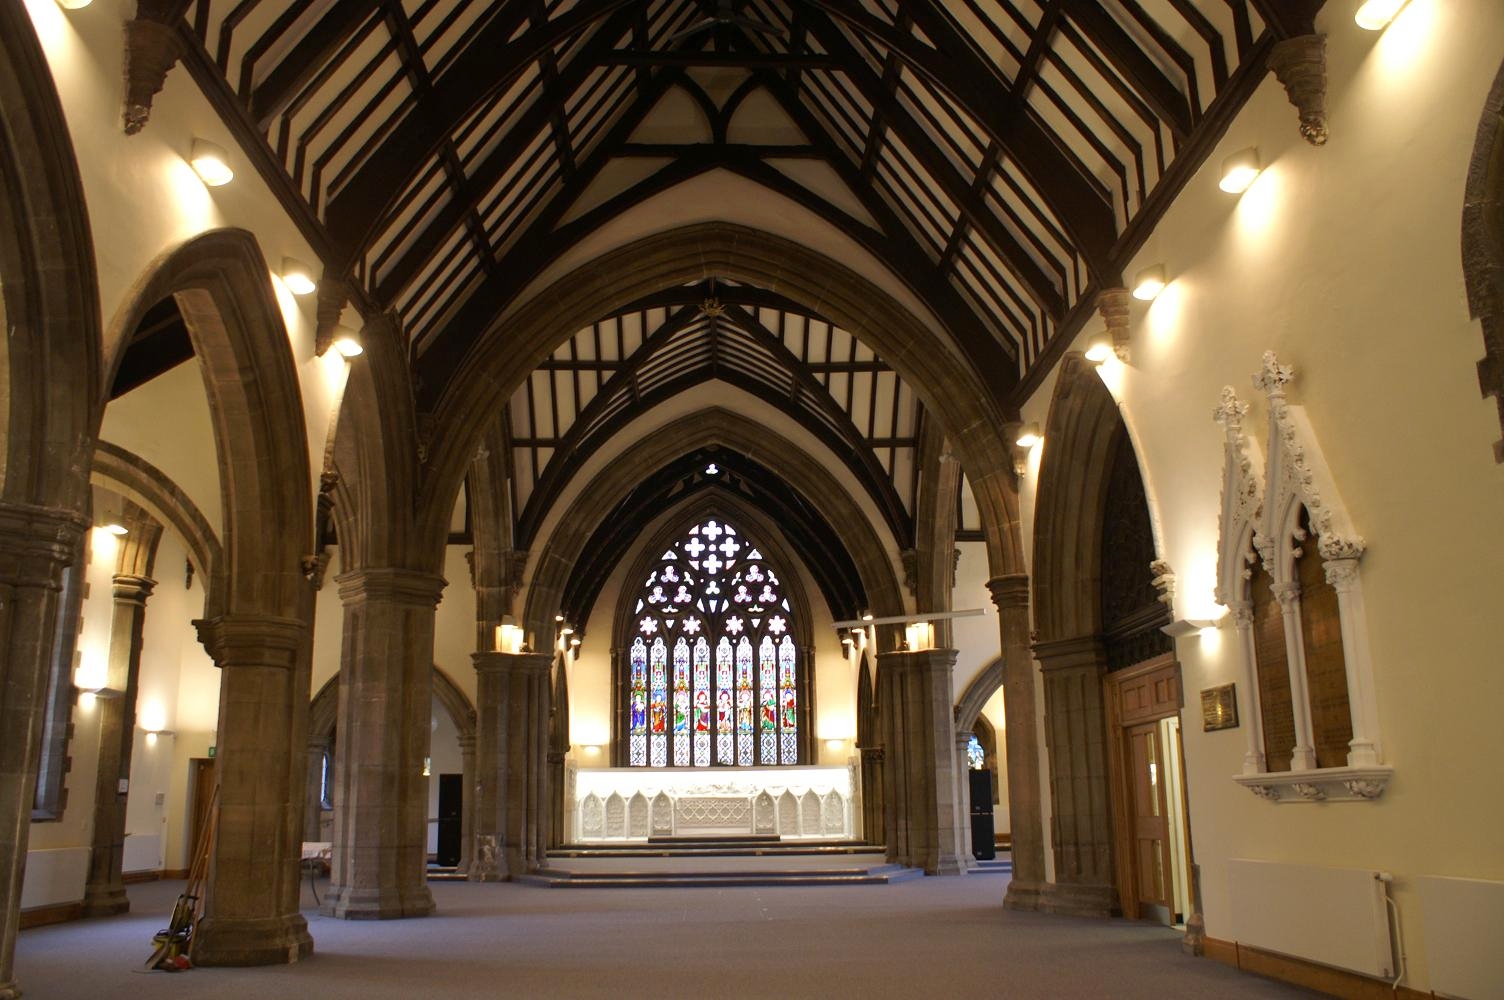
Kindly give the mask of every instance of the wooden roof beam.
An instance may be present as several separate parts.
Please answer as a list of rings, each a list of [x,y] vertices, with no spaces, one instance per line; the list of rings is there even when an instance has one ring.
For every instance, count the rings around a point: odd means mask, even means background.
[[[249,109],[252,120],[260,131],[265,132],[275,118],[289,107],[296,96],[324,67],[328,60],[359,28],[379,6],[379,0],[347,0],[331,6],[326,14],[280,59],[275,67],[250,94]]]
[[[1068,15],[1100,50],[1114,68],[1134,89],[1153,112],[1170,127],[1177,143],[1185,138],[1194,126],[1194,115],[1188,98],[1116,20],[1094,0],[1069,0]]]

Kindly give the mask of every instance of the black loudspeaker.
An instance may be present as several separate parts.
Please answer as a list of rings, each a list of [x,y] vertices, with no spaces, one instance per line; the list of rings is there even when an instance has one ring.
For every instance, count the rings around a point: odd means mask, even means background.
[[[996,855],[994,840],[994,822],[991,771],[983,770],[968,770],[970,785],[972,848],[973,856],[978,860],[993,860]]]
[[[440,774],[439,779],[439,789],[437,862],[440,866],[453,867],[458,864],[461,852],[463,796],[463,776],[459,774]]]

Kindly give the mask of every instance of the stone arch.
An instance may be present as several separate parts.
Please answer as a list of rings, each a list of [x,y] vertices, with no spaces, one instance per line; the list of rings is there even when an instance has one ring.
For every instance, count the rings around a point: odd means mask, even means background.
[[[536,635],[549,635],[554,609],[560,605],[566,581],[588,540],[590,531],[620,497],[640,480],[643,469],[659,467],[680,456],[712,443],[734,448],[753,458],[768,456],[773,467],[806,496],[836,529],[853,558],[872,607],[879,614],[903,613],[904,604],[895,571],[875,529],[825,466],[792,443],[760,427],[753,428],[729,411],[712,408],[678,419],[634,445],[609,464],[582,489],[558,523],[534,562],[525,605],[526,627]]]
[[[184,321],[203,378],[214,433],[224,514],[221,529],[226,587],[220,615],[197,622],[200,638],[221,671],[218,783],[220,819],[211,856],[205,916],[192,944],[196,963],[208,965],[281,964],[310,954],[313,945],[299,907],[299,863],[311,643],[312,597],[304,560],[313,550],[313,496],[299,382],[267,265],[251,232],[227,228],[203,233],[160,255],[114,317],[111,343],[117,345],[108,384],[132,332],[150,307],[172,295]],[[286,719],[286,727],[269,734],[265,718]]]
[[[205,618],[213,618],[224,612],[226,582],[223,551],[217,533],[191,498],[160,469],[133,453],[109,442],[99,441],[96,446],[90,476],[93,481],[104,485],[142,507],[159,522],[172,528],[185,541],[194,564],[205,581]]]
[[[859,334],[909,383],[952,440],[976,493],[987,540],[989,563],[995,575],[1023,573],[1011,450],[1000,433],[1009,418],[983,377],[960,360],[957,352],[886,292],[843,265],[794,242],[752,229],[725,223],[703,223],[651,236],[601,256],[564,276],[475,338],[458,373],[439,400],[433,423],[430,478],[425,487],[422,513],[425,536],[441,539],[451,505],[489,419],[504,406],[511,393],[559,343],[622,304],[663,289],[715,276],[774,290]]]
[[[969,683],[957,702],[955,713],[957,731],[972,731],[986,704],[996,692],[1004,687],[1004,659],[1000,655],[992,659]]]
[[[49,66],[23,5],[6,5],[0,12],[0,312],[7,334],[0,346],[0,378],[4,378],[5,396],[0,403],[0,497],[6,502],[78,512],[87,509],[88,470],[101,411],[101,343],[99,294],[89,222],[75,154]]]
[[[1462,218],[1462,262],[1470,315],[1481,321],[1486,355],[1477,365],[1482,395],[1494,398],[1504,430],[1504,65],[1500,68],[1484,104],[1466,180]],[[1504,462],[1504,439],[1495,443],[1495,462]]]
[[[438,665],[433,666],[433,697],[445,710],[461,738],[475,737],[476,711],[467,694]],[[322,685],[309,703],[309,739],[332,739],[338,719],[339,674],[335,673]]]

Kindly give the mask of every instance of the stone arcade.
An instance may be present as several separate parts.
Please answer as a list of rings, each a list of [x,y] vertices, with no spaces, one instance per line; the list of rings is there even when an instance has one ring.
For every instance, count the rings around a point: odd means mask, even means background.
[[[1504,8],[1494,0],[1409,0],[1390,21],[1354,0],[955,0],[612,0],[598,3],[0,0],[0,456],[0,999],[19,996],[28,927],[126,912],[128,882],[183,876],[206,829],[210,869],[193,958],[204,967],[294,963],[317,947],[300,903],[303,844],[329,845],[324,918],[415,919],[434,913],[433,867],[480,884],[534,875],[562,848],[695,836],[877,846],[892,865],[972,880],[988,819],[1013,867],[997,908],[1170,923],[1194,953],[1340,993],[1379,988],[1462,996],[1504,989],[1497,958],[1455,931],[1504,919],[1497,616],[1504,559]],[[1376,946],[1351,927],[1377,913]]]

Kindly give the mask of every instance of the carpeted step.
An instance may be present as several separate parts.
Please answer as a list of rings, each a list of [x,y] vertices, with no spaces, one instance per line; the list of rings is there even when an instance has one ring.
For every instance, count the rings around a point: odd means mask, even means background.
[[[647,871],[601,871],[579,872],[562,869],[542,869],[536,873],[516,878],[517,882],[554,888],[696,888],[862,885],[889,884],[923,876],[922,870],[889,863],[866,869],[828,869],[651,872]]]

